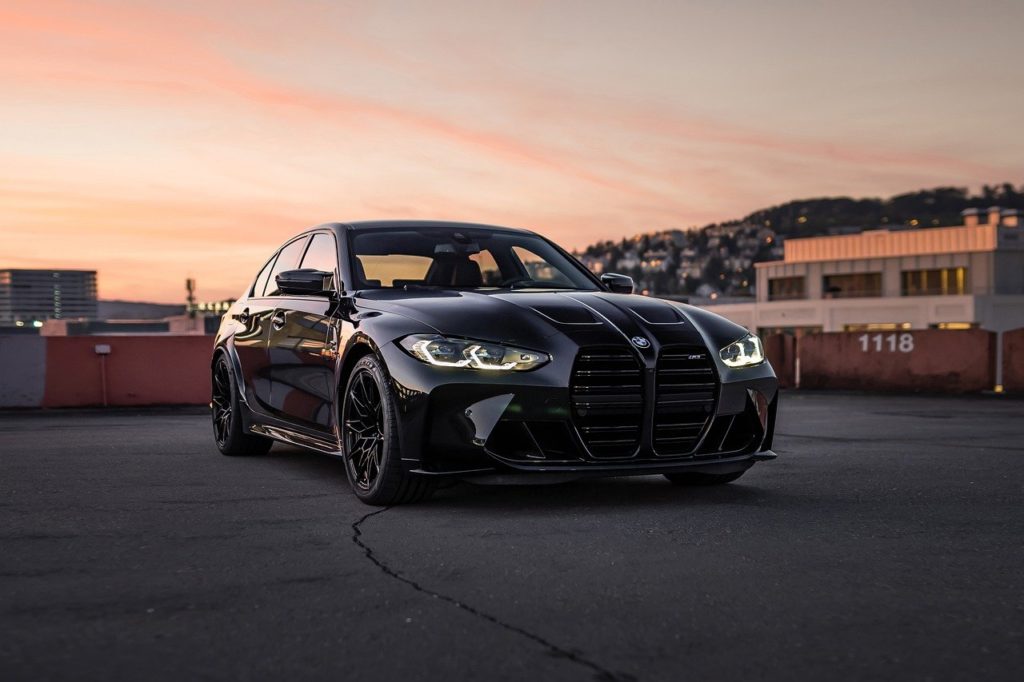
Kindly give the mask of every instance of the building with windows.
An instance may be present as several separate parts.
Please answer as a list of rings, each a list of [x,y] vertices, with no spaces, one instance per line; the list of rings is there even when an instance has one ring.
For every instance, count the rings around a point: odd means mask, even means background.
[[[969,209],[963,212],[963,225],[922,229],[881,229],[846,235],[787,239],[782,261],[756,263],[756,302],[714,305],[707,308],[760,333],[794,333],[899,329],[953,328],[980,328],[998,331],[1024,326],[1024,218],[1017,210],[994,207],[987,210]]]
[[[97,315],[97,271],[71,270],[0,269],[0,326],[41,326],[43,321],[51,319],[94,319]]]

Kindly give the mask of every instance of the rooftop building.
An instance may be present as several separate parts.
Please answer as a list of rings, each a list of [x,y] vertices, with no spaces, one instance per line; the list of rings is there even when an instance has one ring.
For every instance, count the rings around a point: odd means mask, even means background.
[[[97,292],[96,271],[75,270],[2,269],[0,273],[0,326],[40,326],[46,319],[94,319],[97,313]]]
[[[714,305],[709,308],[753,330],[801,334],[805,332],[978,327],[996,331],[1024,326],[1024,221],[1017,210],[994,207],[986,210],[970,209],[963,212],[964,223],[958,226],[901,230],[869,230],[858,234],[786,239],[783,260],[756,263],[756,303]]]

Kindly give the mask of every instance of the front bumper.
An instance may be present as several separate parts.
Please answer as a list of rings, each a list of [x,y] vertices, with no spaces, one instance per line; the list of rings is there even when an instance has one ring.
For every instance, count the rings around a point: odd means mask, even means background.
[[[593,455],[574,420],[571,384],[576,347],[554,348],[550,364],[530,372],[489,373],[427,365],[411,357],[392,343],[380,349],[390,372],[398,401],[399,439],[406,469],[417,474],[466,477],[520,474],[579,477],[669,473],[689,470],[707,473],[731,473],[744,470],[758,460],[775,458],[771,449],[778,401],[777,381],[768,363],[739,371],[717,366],[715,397],[692,448],[684,452],[660,453],[649,427],[635,444],[618,453]],[[658,399],[652,388],[642,419],[653,423]],[[643,370],[644,383],[655,383],[654,367]]]

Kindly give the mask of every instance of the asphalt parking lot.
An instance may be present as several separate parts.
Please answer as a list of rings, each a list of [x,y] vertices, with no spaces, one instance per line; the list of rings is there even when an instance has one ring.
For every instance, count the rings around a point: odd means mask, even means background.
[[[381,510],[363,506],[349,493],[340,462],[278,445],[262,459],[232,459],[216,454],[205,414],[195,411],[7,413],[0,415],[0,679],[136,679],[607,680],[808,679],[1018,679],[1024,660],[1024,401],[791,393],[784,396],[775,461],[757,466],[732,486],[712,489],[677,489],[659,477],[593,480],[550,486],[485,487],[459,484],[424,505]]]

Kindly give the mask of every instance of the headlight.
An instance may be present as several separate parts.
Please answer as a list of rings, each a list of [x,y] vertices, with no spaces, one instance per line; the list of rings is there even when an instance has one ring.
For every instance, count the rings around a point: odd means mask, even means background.
[[[402,348],[414,357],[429,364],[437,366],[466,368],[482,370],[518,371],[527,371],[543,365],[550,359],[547,354],[486,342],[443,337],[435,335],[412,335],[404,338],[399,342]]]
[[[759,364],[765,359],[762,345],[760,339],[751,333],[747,336],[721,349],[720,356],[726,366],[736,368],[751,366]]]

